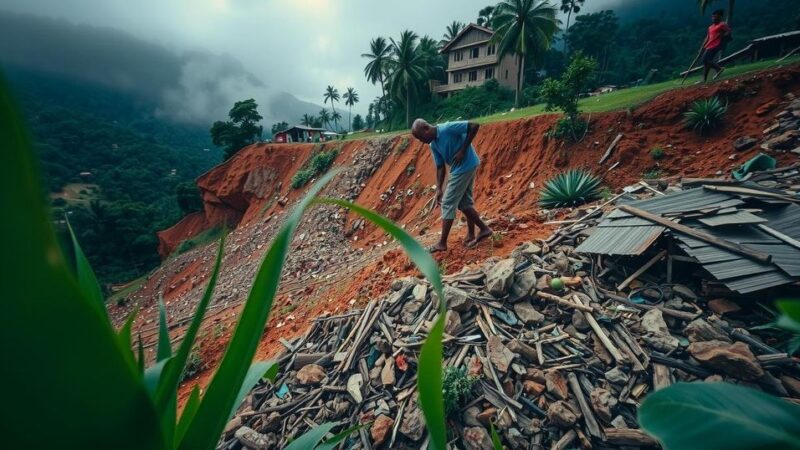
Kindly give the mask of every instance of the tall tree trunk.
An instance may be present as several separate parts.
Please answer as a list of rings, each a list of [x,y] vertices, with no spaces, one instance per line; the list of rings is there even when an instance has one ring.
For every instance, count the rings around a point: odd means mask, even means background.
[[[386,96],[385,86],[383,74],[381,71],[380,81],[381,85],[382,93],[381,99],[383,100]],[[376,112],[378,119],[376,122],[380,121],[380,115],[379,111],[376,111]]]
[[[350,132],[352,132],[352,105],[350,105],[349,110],[349,118],[348,116],[349,127],[348,127]]]
[[[572,9],[571,7],[568,12],[568,16],[565,29],[564,28],[564,32],[563,41],[564,39],[563,48],[563,52],[566,56],[567,50],[567,34],[569,27]]]
[[[406,122],[408,127],[410,127],[410,91],[408,86],[406,86]]]
[[[517,80],[515,94],[515,108],[519,108],[519,99],[521,88],[523,84],[524,68],[524,55],[517,55],[518,63]]]

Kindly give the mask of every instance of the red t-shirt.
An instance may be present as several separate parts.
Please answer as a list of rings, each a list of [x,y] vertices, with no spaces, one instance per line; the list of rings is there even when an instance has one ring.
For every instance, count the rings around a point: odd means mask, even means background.
[[[722,35],[727,32],[730,32],[730,28],[727,23],[721,22],[716,24],[712,24],[708,29],[708,38],[707,42],[705,46],[706,49],[713,49],[719,47],[722,43]]]

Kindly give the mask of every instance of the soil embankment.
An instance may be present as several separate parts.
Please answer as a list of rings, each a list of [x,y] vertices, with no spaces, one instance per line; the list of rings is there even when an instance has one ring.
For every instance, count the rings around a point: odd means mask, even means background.
[[[538,191],[549,177],[568,168],[585,168],[597,174],[612,191],[638,181],[648,171],[662,177],[702,177],[729,172],[759,152],[758,146],[737,153],[732,146],[736,139],[748,136],[759,138],[771,119],[767,106],[800,89],[800,68],[792,67],[743,76],[706,86],[691,87],[670,91],[634,109],[591,115],[591,129],[579,143],[568,144],[545,137],[557,117],[549,115],[483,125],[474,143],[482,161],[475,184],[476,206],[498,233],[498,237],[468,251],[459,243],[464,227],[458,223],[451,239],[451,250],[436,257],[448,273],[491,256],[503,256],[519,242],[545,237],[554,227],[543,223],[557,216],[537,208]],[[210,367],[219,359],[258,266],[282,220],[305,191],[290,188],[290,179],[318,151],[340,150],[334,165],[345,168],[325,190],[325,195],[349,199],[387,215],[425,243],[438,238],[438,212],[431,207],[435,172],[428,148],[407,135],[392,138],[328,143],[323,147],[309,144],[261,144],[250,146],[197,179],[204,200],[204,211],[187,217],[159,235],[161,255],[167,259],[126,303],[109,307],[117,324],[138,304],[140,308],[135,328],[141,332],[146,344],[154,342],[158,293],[165,297],[173,339],[178,340],[206,284],[217,247],[212,245],[167,257],[181,241],[224,222],[232,229],[225,251],[222,271],[200,343],[204,363]],[[340,312],[382,294],[395,277],[412,273],[414,268],[382,232],[335,207],[317,207],[307,212],[295,238],[284,272],[284,281],[258,355],[266,358],[280,348],[278,337],[289,338],[303,332],[310,321],[322,314]],[[683,127],[682,115],[692,101],[714,95],[727,99],[729,107],[724,127],[705,137]],[[603,166],[598,161],[619,132],[624,136]],[[657,162],[649,155],[650,148],[663,147],[665,156]],[[797,159],[793,154],[775,154],[780,163]],[[204,372],[196,379],[203,384],[210,373]]]

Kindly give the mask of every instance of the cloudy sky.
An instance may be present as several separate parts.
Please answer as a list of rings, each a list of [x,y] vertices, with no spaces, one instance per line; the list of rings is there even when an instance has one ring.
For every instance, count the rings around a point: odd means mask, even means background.
[[[349,86],[354,86],[361,96],[361,104],[355,110],[364,114],[368,102],[379,94],[379,88],[368,83],[363,76],[364,59],[360,55],[368,50],[369,40],[376,36],[396,36],[404,29],[411,29],[422,35],[427,34],[440,39],[448,23],[455,19],[467,23],[476,19],[478,10],[492,0],[453,0],[447,1],[407,0],[390,2],[370,0],[136,0],[0,0],[0,9],[62,19],[71,23],[113,28],[177,53],[196,52],[210,52],[224,58],[234,58],[240,62],[245,71],[273,90],[288,92],[305,101],[321,104],[321,95],[327,85],[332,84],[342,92]],[[660,0],[588,0],[586,11],[615,6],[619,3],[655,2]],[[183,78],[203,79],[203,65],[196,65],[193,70],[184,70]],[[254,87],[247,83],[232,83],[228,89],[244,91]],[[250,94],[242,91],[240,97]]]

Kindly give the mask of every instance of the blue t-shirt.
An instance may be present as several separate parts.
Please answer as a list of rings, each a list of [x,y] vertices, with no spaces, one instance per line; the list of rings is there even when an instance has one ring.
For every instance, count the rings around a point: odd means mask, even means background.
[[[451,167],[451,175],[465,173],[475,169],[479,165],[480,161],[474,147],[470,144],[459,166],[452,167],[453,159],[454,155],[461,149],[467,137],[468,121],[459,121],[457,122],[449,122],[437,125],[437,136],[430,144],[436,166],[440,167],[445,163]]]

